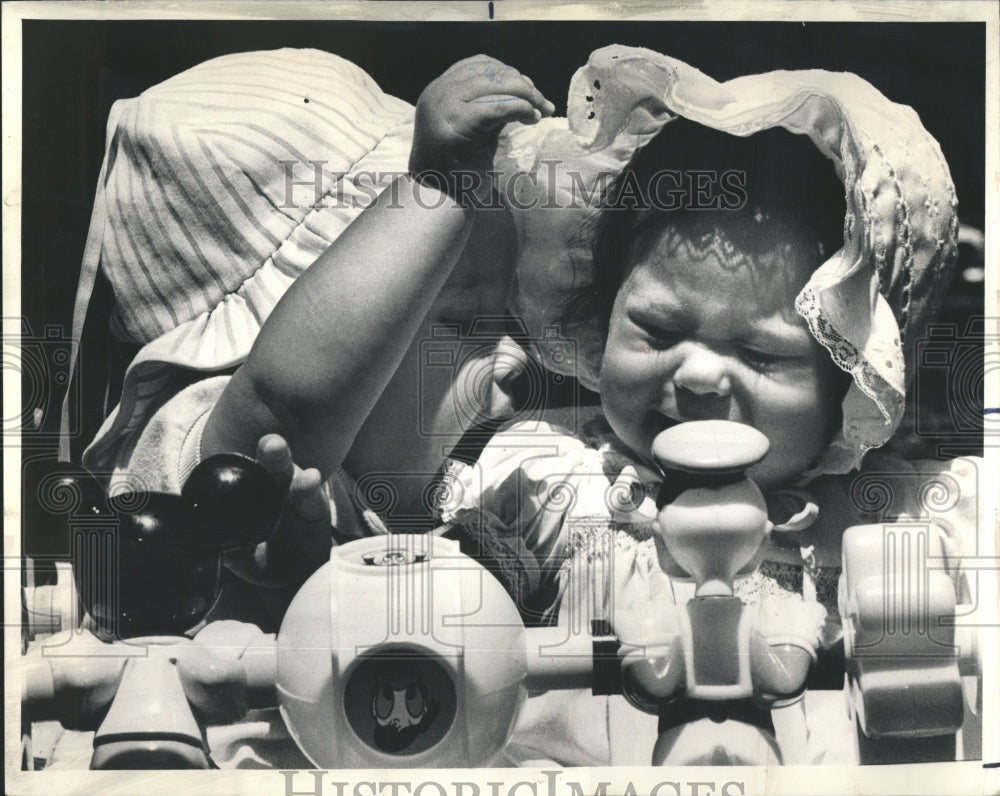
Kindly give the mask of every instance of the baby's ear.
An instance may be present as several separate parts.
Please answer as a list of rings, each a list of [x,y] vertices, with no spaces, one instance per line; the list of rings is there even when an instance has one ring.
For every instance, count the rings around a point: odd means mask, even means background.
[[[489,404],[487,411],[491,419],[505,419],[513,416],[519,407],[515,405],[514,384],[529,366],[529,353],[508,335],[503,335],[497,345],[493,354],[492,384]]]

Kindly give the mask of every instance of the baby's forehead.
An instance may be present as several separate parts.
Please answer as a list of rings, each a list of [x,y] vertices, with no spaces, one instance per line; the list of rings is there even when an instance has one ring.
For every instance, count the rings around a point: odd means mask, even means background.
[[[806,216],[791,208],[766,207],[745,207],[735,211],[717,210],[704,211],[644,209],[636,213],[633,225],[633,240],[639,245],[665,247],[684,245],[693,250],[706,249],[717,251],[736,266],[748,258],[762,260],[787,259],[794,253],[797,265],[813,271],[834,252],[826,250],[833,244],[823,244],[825,230],[817,229]]]
[[[759,210],[752,213],[729,213],[725,212],[695,213],[650,212],[639,214],[634,229],[632,258],[652,255],[668,258],[682,253],[697,259],[715,258],[722,267],[731,270],[747,268],[763,271],[789,271],[800,275],[804,283],[831,253],[826,251],[818,235],[812,233],[807,223],[789,213],[776,214]]]
[[[752,240],[741,230],[733,231],[725,226],[725,218],[713,223],[709,218],[696,224],[679,224],[670,219],[638,229],[628,268],[632,276],[640,269],[649,279],[639,280],[644,290],[652,290],[651,283],[657,283],[665,289],[673,288],[708,296],[728,296],[741,303],[754,304],[762,312],[781,315],[791,322],[800,320],[794,308],[795,299],[822,261],[822,253],[801,240],[779,235],[763,240]]]

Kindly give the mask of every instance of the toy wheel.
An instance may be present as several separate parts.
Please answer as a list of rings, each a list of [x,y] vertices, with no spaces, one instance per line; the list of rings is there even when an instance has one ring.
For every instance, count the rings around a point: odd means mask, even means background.
[[[857,716],[856,718],[856,733],[859,762],[866,765],[878,765],[907,763],[946,762],[956,760],[957,746],[957,733],[952,733],[936,736],[917,738],[909,737],[891,738],[875,738],[867,736]]]
[[[956,615],[956,593],[951,579],[936,562],[944,557],[939,529],[930,524],[914,522],[851,527],[843,537],[843,567],[839,605],[844,625],[846,666],[849,696],[859,730],[859,750],[864,758],[886,762],[955,759],[955,733],[963,726],[964,702],[955,628],[950,619]],[[886,745],[884,752],[876,749],[875,743]]]

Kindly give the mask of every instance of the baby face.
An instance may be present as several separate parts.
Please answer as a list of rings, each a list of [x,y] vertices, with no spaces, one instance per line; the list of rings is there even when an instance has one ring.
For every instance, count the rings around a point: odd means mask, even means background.
[[[749,472],[763,490],[794,479],[812,464],[827,444],[842,393],[837,385],[837,369],[824,349],[812,338],[804,321],[794,313],[794,300],[810,272],[788,256],[766,270],[722,240],[707,246],[691,246],[669,230],[639,239],[628,274],[614,302],[599,384],[604,412],[615,433],[638,455],[649,461],[652,441],[660,431],[681,421],[724,418],[753,426],[770,438],[769,455]]]

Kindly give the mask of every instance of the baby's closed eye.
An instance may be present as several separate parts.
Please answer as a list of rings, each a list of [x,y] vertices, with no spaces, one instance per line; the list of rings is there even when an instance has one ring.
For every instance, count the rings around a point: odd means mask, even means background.
[[[807,364],[811,352],[807,349],[802,351],[794,346],[775,346],[741,345],[739,349],[740,358],[749,365],[756,367],[792,367]]]
[[[633,323],[639,332],[641,338],[651,347],[655,349],[661,349],[670,347],[680,341],[684,336],[682,332],[653,323],[633,319]]]
[[[750,366],[760,369],[788,369],[792,370],[809,365],[815,357],[816,344],[804,326],[783,323],[779,324],[771,323],[761,325],[744,338],[737,341],[740,358]]]
[[[795,341],[761,341],[745,343],[729,343],[724,346],[736,354],[739,360],[755,369],[762,370],[778,368],[783,366],[790,367],[805,361],[809,354],[808,347],[797,345]],[[640,340],[654,350],[665,350],[689,339],[699,342],[699,335],[659,320],[655,320],[634,314],[630,319]]]
[[[750,366],[759,369],[770,369],[785,366],[793,366],[797,363],[803,361],[803,355],[798,352],[783,350],[764,349],[751,346],[740,346],[739,351],[740,358]]]
[[[631,310],[628,314],[628,318],[636,332],[637,337],[652,348],[657,349],[667,348],[680,342],[689,331],[684,328],[684,324],[662,317],[657,313],[651,313],[638,310]]]

